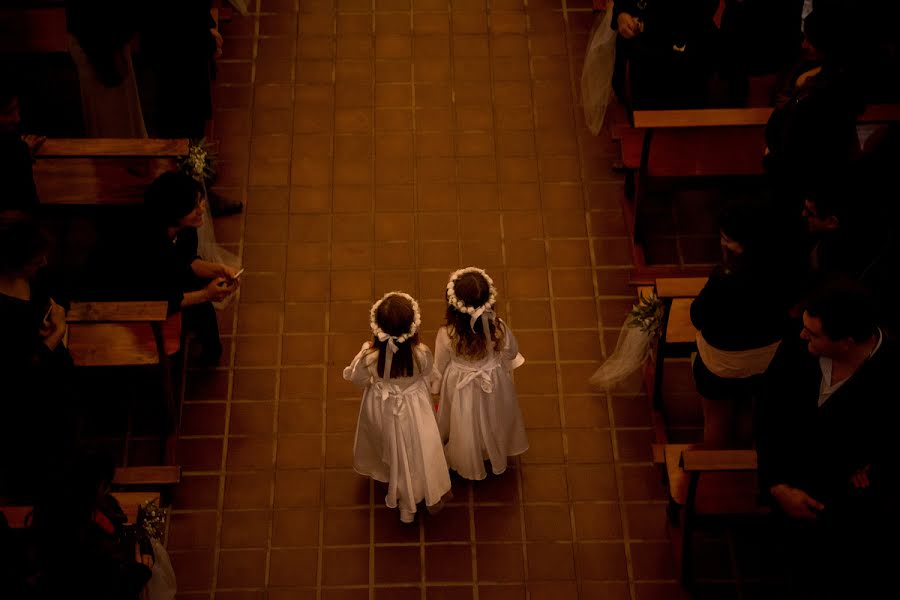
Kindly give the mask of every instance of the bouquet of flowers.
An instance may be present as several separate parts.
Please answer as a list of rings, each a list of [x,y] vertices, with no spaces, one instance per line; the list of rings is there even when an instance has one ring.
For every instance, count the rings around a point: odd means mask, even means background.
[[[205,186],[208,183],[214,181],[216,174],[215,166],[216,154],[204,138],[190,144],[188,155],[180,158],[178,163],[181,170]]]

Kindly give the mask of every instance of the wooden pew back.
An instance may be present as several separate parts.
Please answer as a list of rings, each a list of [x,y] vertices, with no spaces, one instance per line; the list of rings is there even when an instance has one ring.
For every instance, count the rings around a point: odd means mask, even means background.
[[[177,168],[177,158],[188,153],[189,140],[129,139],[48,139],[38,150],[35,157],[34,176],[40,200],[43,205],[70,205],[83,206],[106,205],[136,205],[142,202],[144,190],[160,174]]]

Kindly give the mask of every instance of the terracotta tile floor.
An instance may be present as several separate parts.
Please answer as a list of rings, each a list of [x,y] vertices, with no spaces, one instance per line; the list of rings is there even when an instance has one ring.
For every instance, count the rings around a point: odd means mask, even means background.
[[[222,26],[227,45],[217,81],[215,131],[221,142],[218,193],[243,199],[246,214],[216,221],[219,239],[241,253],[247,269],[239,302],[219,316],[229,354],[218,369],[188,372],[179,455],[186,474],[175,494],[169,537],[181,598],[566,600],[571,598],[646,599],[680,597],[664,523],[665,494],[649,456],[649,403],[640,394],[598,395],[586,380],[613,345],[632,295],[625,284],[631,259],[619,205],[623,182],[609,170],[616,150],[607,136],[590,137],[578,105],[581,62],[592,17],[586,0],[412,0],[356,0],[261,0],[253,15]],[[341,370],[367,337],[368,305],[385,291],[401,288],[420,298],[425,341],[431,345],[443,311],[442,291],[449,271],[466,263],[488,267],[500,290],[499,311],[518,333],[527,363],[516,376],[532,447],[505,475],[474,484],[454,480],[454,501],[439,516],[421,516],[409,527],[383,505],[383,489],[353,472],[351,452],[360,392],[341,380]]]

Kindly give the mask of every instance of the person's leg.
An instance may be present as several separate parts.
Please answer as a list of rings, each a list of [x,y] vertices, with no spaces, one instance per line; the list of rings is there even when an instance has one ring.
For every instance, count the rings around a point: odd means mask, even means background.
[[[201,362],[212,364],[219,362],[223,350],[220,339],[215,309],[210,301],[185,308],[183,312],[183,322],[187,332],[193,335],[202,348],[202,352],[200,358]]]

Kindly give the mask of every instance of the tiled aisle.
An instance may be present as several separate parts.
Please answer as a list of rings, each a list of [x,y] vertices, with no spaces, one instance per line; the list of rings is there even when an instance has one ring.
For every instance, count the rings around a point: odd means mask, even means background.
[[[583,51],[592,18],[587,0],[491,0],[413,0],[337,0],[273,0],[260,0],[259,13],[223,26],[227,54],[219,66],[215,136],[222,140],[219,192],[244,198],[247,214],[217,222],[220,239],[239,246],[247,268],[239,304],[221,316],[228,360],[220,369],[189,372],[179,453],[185,481],[176,491],[169,540],[182,598],[357,599],[644,599],[677,597],[661,484],[650,462],[649,404],[644,396],[604,396],[590,391],[586,380],[613,343],[632,296],[625,285],[631,255],[618,205],[623,184],[610,170],[613,148],[608,139],[588,136],[577,101]],[[351,469],[353,434],[360,393],[341,380],[341,370],[367,338],[371,300],[392,289],[406,289],[422,301],[425,342],[431,345],[443,311],[442,296],[448,272],[468,263],[488,268],[500,287],[499,311],[515,329],[528,363],[515,375],[532,447],[505,475],[473,485],[454,482],[455,502],[439,515],[405,526],[383,504],[383,491]]]

